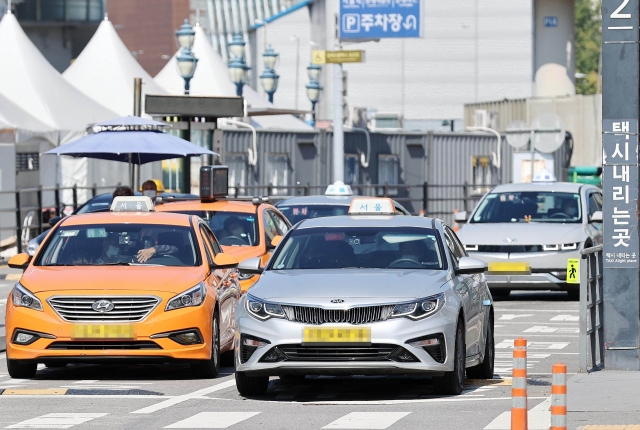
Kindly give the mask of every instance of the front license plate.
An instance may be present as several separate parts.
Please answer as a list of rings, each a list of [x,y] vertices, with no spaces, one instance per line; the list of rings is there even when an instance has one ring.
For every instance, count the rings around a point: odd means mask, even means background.
[[[529,263],[516,262],[502,262],[498,263],[489,263],[488,268],[488,274],[493,275],[527,275],[531,274],[531,269]]]
[[[135,334],[134,329],[134,325],[128,324],[130,325],[73,325],[72,338],[75,339],[133,339]]]
[[[371,343],[371,331],[370,327],[349,328],[341,328],[339,327],[329,328],[304,327],[303,332],[303,345],[339,345],[352,344],[363,345]]]

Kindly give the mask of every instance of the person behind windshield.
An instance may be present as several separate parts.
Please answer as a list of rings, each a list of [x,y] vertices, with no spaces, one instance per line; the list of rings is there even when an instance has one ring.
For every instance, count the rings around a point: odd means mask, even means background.
[[[102,252],[100,257],[96,261],[97,264],[106,264],[123,261],[117,258],[122,252],[122,247],[119,245],[118,234],[109,234],[102,244]],[[137,252],[136,257],[138,263],[144,263],[154,256],[157,255],[170,255],[178,252],[178,247],[171,245],[162,245],[160,244],[141,249]]]
[[[115,189],[112,195],[115,200],[116,197],[123,196],[135,196],[134,192],[132,188],[128,186],[121,186]]]
[[[418,240],[410,240],[412,241],[403,242],[399,244],[400,255],[399,259],[406,259],[414,261],[419,264],[421,264],[427,254],[428,249],[425,244]]]
[[[234,216],[230,216],[225,220],[224,224],[224,230],[221,235],[221,239],[224,238],[233,237],[242,238],[246,237],[246,233],[243,225],[238,217]]]
[[[562,204],[562,212],[571,218],[574,218],[578,216],[578,208],[577,201],[574,199],[565,199]]]

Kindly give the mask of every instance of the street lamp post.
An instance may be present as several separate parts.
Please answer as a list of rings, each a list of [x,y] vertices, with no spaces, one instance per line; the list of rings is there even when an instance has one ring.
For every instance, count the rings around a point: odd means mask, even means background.
[[[277,88],[279,76],[274,69],[279,54],[275,52],[270,45],[269,48],[263,53],[263,57],[265,70],[260,76],[261,83],[265,91],[268,95],[269,102],[273,104],[273,96]]]
[[[236,85],[236,92],[237,96],[242,96],[243,90],[243,86],[248,82],[249,70],[250,70],[244,58],[245,52],[245,43],[242,36],[237,32],[230,44],[230,51],[233,58],[231,60],[228,65],[228,70],[231,81]]]
[[[319,100],[322,89],[319,83],[319,79],[321,67],[318,65],[312,64],[307,68],[310,81],[308,85],[306,86],[307,90],[307,95],[312,104],[312,126],[315,127],[316,117],[315,108],[316,104]]]

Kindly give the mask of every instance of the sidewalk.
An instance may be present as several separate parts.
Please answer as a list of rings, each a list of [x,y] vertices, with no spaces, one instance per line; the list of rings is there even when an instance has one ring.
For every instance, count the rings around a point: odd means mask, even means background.
[[[567,381],[567,429],[598,430],[610,429],[623,430],[638,429],[640,424],[640,372],[602,371],[586,374],[579,374],[575,375]],[[607,427],[616,425],[624,427]]]

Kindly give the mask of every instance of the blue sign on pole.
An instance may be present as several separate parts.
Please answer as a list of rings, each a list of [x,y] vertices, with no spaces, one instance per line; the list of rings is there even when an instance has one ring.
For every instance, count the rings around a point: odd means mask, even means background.
[[[421,31],[421,0],[341,0],[340,7],[340,39],[403,38],[419,38]]]
[[[556,16],[545,16],[544,19],[544,26],[547,27],[558,27],[558,17]]]

